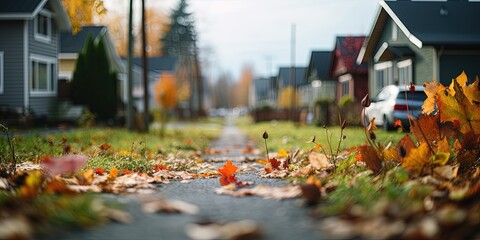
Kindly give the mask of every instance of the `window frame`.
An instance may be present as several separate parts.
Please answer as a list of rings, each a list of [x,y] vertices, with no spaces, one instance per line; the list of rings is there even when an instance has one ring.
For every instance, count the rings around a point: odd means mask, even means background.
[[[55,58],[33,54],[30,56],[29,67],[29,74],[30,72],[29,81],[29,88],[31,96],[55,96],[57,84],[57,63]],[[39,75],[40,70],[39,69],[39,64],[46,64],[46,89],[41,89],[32,87],[35,79],[38,83],[40,82]]]
[[[45,10],[41,10],[34,19],[34,39],[40,41],[48,43],[50,43],[52,39],[52,15],[49,11]],[[46,28],[47,33],[46,35],[42,33],[39,32],[39,17],[45,17],[47,22],[47,30]]]
[[[339,76],[340,90],[341,97],[346,96],[344,95],[352,96],[352,91],[351,85],[350,87],[353,78],[351,74],[346,74]]]
[[[411,81],[413,84],[413,63],[412,59],[405,59],[407,60],[400,61],[395,65],[397,65],[398,75],[398,85],[402,85],[401,86],[405,85],[409,85]],[[401,76],[402,71],[406,71],[407,80],[404,82]]]
[[[372,87],[373,93],[374,96],[378,94],[381,90],[383,87],[394,84],[393,75],[394,70],[393,67],[393,62],[391,61],[386,61],[388,62],[383,62],[375,64],[374,66],[373,83]],[[379,80],[379,73],[381,73],[382,77],[382,83],[380,87]]]

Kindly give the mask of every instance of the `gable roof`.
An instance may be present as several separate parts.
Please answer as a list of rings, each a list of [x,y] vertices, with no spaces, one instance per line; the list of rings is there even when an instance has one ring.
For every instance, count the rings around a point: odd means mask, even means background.
[[[69,30],[71,27],[71,23],[69,18],[60,0],[20,0],[22,1],[14,0],[1,0],[0,9],[0,19],[15,20],[30,20],[34,18],[44,7],[47,3],[51,4],[52,9],[57,14],[53,15],[57,18],[58,27],[59,25],[60,30]]]
[[[85,26],[81,27],[80,31],[73,35],[71,31],[65,31],[60,34],[60,58],[66,58],[75,59],[79,56],[76,55],[81,52],[84,48],[88,36],[91,36],[94,40],[96,42],[100,41],[101,38],[104,38],[105,49],[110,62],[110,66],[113,70],[117,72],[122,73],[126,72],[126,67],[125,65],[119,56],[114,45],[113,41],[108,33],[108,28],[105,26],[97,26],[94,25],[90,26]]]
[[[291,71],[292,67],[281,67],[279,68],[278,79],[279,83],[282,87],[291,86],[291,79],[290,81]],[[306,72],[307,68],[305,67],[296,67],[294,68],[295,74],[295,79],[296,87],[303,85],[307,83],[306,78]]]
[[[160,73],[164,71],[174,72],[177,66],[177,60],[175,57],[167,56],[164,56],[160,57],[152,57],[148,58],[148,65],[149,71]],[[143,59],[139,57],[135,57],[133,60],[134,64],[139,66],[143,66],[142,60]]]
[[[332,62],[331,68],[336,61],[337,60],[341,61],[345,67],[345,72],[352,73],[361,73],[359,74],[367,73],[368,69],[368,64],[362,64],[358,65],[356,61],[360,51],[366,38],[365,36],[337,36],[336,40]],[[332,78],[336,77],[333,72],[334,69],[330,69],[330,77]]]
[[[328,74],[331,63],[332,53],[332,51],[312,51],[307,71],[307,76],[309,81],[316,80],[320,79],[325,80],[329,78]]]
[[[366,56],[370,57],[388,19],[390,17],[407,37],[411,43],[420,48],[424,45],[445,46],[460,45],[467,46],[480,45],[480,29],[478,26],[478,14],[480,11],[480,2],[473,2],[464,0],[458,1],[390,1],[380,0],[380,9],[368,39],[365,43],[359,56],[356,62],[366,62]]]
[[[82,51],[84,47],[86,41],[89,35],[95,40],[99,39],[99,37],[103,36],[108,29],[104,26],[82,26],[80,31],[73,35],[71,31],[66,31],[61,33],[61,44],[60,53],[78,53]]]
[[[1,15],[8,14],[31,14],[40,10],[41,6],[45,5],[46,0],[32,0],[28,1],[8,0],[2,0],[2,4],[0,6],[0,13]]]

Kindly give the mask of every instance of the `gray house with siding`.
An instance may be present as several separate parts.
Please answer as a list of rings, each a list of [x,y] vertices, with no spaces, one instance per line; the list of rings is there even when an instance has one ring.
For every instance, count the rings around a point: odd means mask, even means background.
[[[27,1],[9,0],[2,0],[0,6],[0,48],[0,106],[9,108],[27,115],[32,113],[36,116],[48,116],[56,100],[57,88],[59,42],[60,31],[71,29],[70,22],[60,0],[31,0]]]
[[[479,24],[480,2],[476,2],[464,0],[450,1],[390,1],[380,0],[380,9],[368,38],[364,43],[357,60],[357,64],[368,63],[369,67],[369,91],[372,96],[376,95],[383,86],[392,84],[403,85],[412,82],[418,86],[433,79],[445,85],[450,84],[451,80],[465,71],[470,80],[474,80],[476,75],[480,75],[480,29]]]

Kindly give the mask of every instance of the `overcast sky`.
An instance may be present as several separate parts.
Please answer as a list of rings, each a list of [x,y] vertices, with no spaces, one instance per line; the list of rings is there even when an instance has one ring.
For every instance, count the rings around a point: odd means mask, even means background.
[[[279,67],[291,65],[292,53],[291,55],[292,24],[295,24],[295,66],[307,66],[311,50],[331,50],[334,46],[335,35],[367,35],[370,31],[378,10],[378,0],[188,0],[189,10],[194,15],[200,50],[203,56],[207,56],[211,63],[209,68],[204,72],[211,72],[212,77],[224,72],[229,72],[236,80],[245,64],[252,66],[256,76],[265,76],[277,73]],[[178,0],[146,0],[148,4],[158,4],[168,14],[171,9],[177,5]],[[118,0],[105,0],[107,7]],[[139,4],[140,0],[133,0]]]

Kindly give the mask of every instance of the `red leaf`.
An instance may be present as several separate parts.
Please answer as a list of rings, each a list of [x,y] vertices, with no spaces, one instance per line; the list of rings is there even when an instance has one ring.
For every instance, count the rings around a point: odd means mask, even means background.
[[[156,164],[154,167],[155,172],[157,172],[161,170],[168,170],[168,167],[164,165],[160,164]]]
[[[99,175],[103,175],[107,173],[101,168],[97,168],[95,171],[95,173]]]

